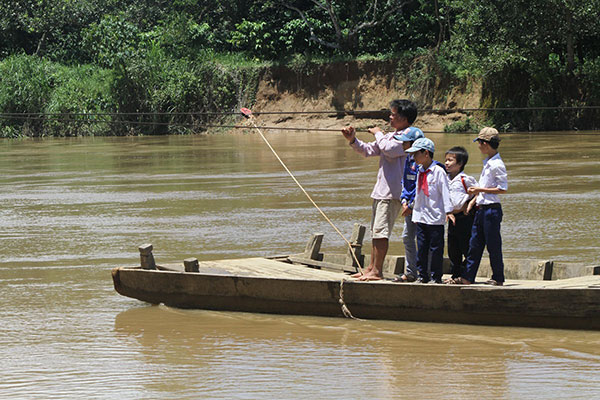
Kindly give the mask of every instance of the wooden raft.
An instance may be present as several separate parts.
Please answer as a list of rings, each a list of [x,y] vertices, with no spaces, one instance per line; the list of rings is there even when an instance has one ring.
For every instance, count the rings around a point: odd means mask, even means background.
[[[508,275],[504,286],[498,287],[481,284],[457,285],[406,283],[394,283],[388,280],[361,282],[349,278],[348,273],[357,270],[348,254],[327,255],[320,252],[322,237],[312,236],[304,253],[270,258],[250,258],[208,261],[199,261],[195,258],[188,258],[181,264],[157,264],[152,254],[151,244],[140,246],[140,266],[113,268],[112,273],[115,289],[122,295],[150,303],[183,308],[324,316],[343,316],[340,305],[340,298],[343,286],[343,300],[353,315],[358,318],[415,321],[600,330],[600,278],[598,266],[562,265],[548,261],[526,260],[511,260],[513,279]],[[384,276],[390,277],[403,270],[404,257],[390,256],[384,266]],[[362,259],[360,231],[359,226],[353,246]],[[581,276],[553,280],[554,276],[568,276],[574,272]],[[514,279],[523,276],[534,279]]]

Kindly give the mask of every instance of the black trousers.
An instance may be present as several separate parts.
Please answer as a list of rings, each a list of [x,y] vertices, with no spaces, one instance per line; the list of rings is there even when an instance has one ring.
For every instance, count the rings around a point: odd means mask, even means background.
[[[484,249],[487,248],[489,254],[490,264],[492,271],[492,279],[498,282],[505,282],[502,250],[501,229],[501,223],[503,216],[503,212],[500,204],[493,204],[495,205],[482,207],[476,212],[469,247],[469,252],[465,271],[462,277],[474,283],[480,263]]]
[[[417,241],[417,268],[419,275],[423,282],[428,282],[431,278],[435,281],[441,281],[443,270],[444,230],[444,225],[429,225],[421,223],[417,223],[416,235]],[[428,262],[431,268],[431,276],[428,272]]]
[[[449,220],[448,227],[448,233],[447,237],[448,249],[448,256],[452,265],[451,273],[453,278],[460,277],[465,269],[467,256],[469,251],[469,246],[474,218],[474,215],[467,215],[460,213],[455,215],[457,223],[453,224]]]

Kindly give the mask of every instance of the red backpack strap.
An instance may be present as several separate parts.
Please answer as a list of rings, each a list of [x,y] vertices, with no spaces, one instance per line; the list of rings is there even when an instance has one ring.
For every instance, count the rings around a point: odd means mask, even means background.
[[[465,190],[465,193],[468,193],[468,189],[465,182],[464,176],[461,176],[461,181],[463,186]]]

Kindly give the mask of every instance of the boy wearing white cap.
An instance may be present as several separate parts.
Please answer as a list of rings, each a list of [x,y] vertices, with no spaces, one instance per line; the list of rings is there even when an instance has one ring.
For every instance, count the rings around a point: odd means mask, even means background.
[[[442,283],[442,270],[444,245],[444,226],[447,220],[454,222],[453,205],[450,199],[449,184],[446,172],[442,164],[433,160],[435,149],[434,142],[427,138],[421,138],[416,140],[406,152],[411,153],[419,167],[412,221],[417,224],[417,268],[419,275],[417,282],[426,283],[431,280],[435,283]],[[428,264],[430,251],[431,253],[431,275],[428,271]]]
[[[478,143],[479,148],[482,153],[488,156],[483,162],[483,169],[477,186],[468,187],[468,193],[475,196],[467,208],[467,212],[476,205],[478,209],[475,215],[469,246],[469,251],[466,264],[466,271],[459,277],[450,281],[451,284],[469,284],[474,283],[485,246],[488,250],[492,272],[492,278],[485,283],[499,287],[505,282],[502,249],[502,243],[500,231],[503,214],[498,194],[506,193],[508,188],[506,167],[497,150],[500,142],[499,133],[495,128],[485,127],[479,133],[478,137],[473,141]]]

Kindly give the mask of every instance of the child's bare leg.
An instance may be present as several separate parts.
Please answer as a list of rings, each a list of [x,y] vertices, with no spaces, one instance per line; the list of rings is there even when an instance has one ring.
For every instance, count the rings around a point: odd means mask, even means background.
[[[373,247],[371,257],[370,270],[363,275],[359,280],[363,281],[378,280],[383,279],[382,266],[383,268],[383,262],[388,250],[389,244],[389,240],[386,238],[382,238],[378,239],[373,239],[372,241]]]

